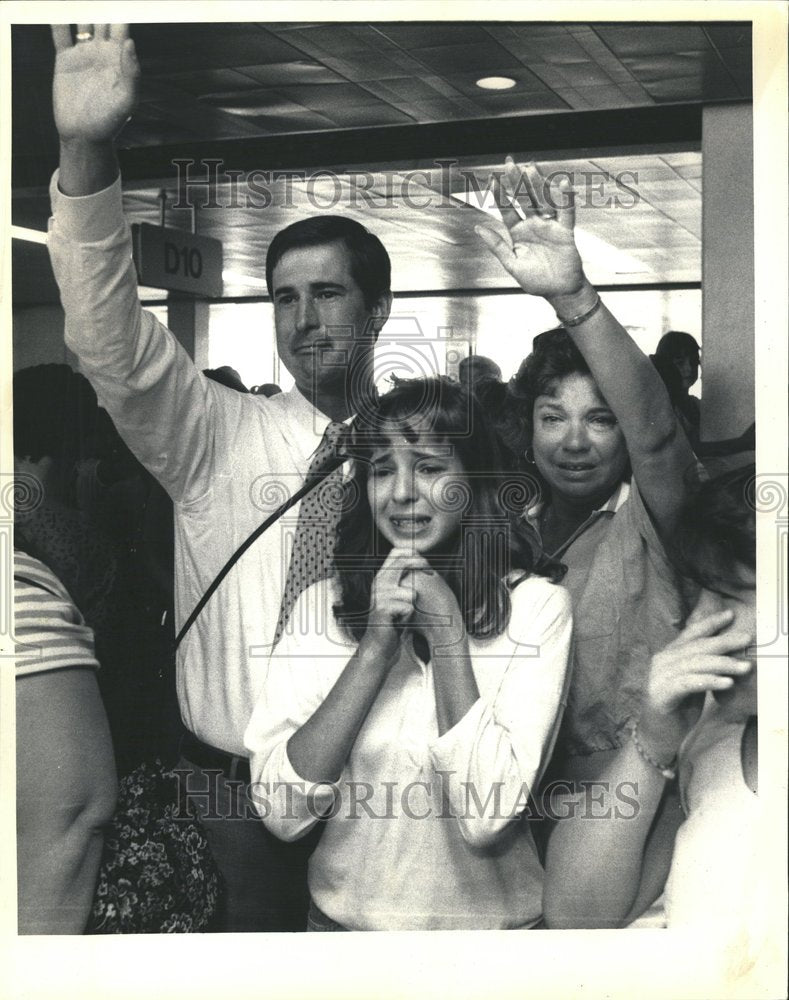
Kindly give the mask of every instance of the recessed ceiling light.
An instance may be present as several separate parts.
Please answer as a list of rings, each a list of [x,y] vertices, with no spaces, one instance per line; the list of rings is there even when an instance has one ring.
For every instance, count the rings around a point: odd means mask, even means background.
[[[512,88],[516,85],[516,80],[509,77],[492,76],[478,79],[475,84],[482,89],[491,90],[504,90]]]

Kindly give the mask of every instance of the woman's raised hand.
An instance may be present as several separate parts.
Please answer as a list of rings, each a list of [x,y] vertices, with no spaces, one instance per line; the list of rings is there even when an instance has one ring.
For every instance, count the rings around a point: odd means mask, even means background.
[[[126,122],[135,106],[140,72],[133,41],[129,37],[128,24],[96,24],[92,25],[77,25],[77,42],[72,41],[71,25],[52,25],[52,33],[56,54],[53,88],[53,107],[55,122],[61,141],[99,144],[111,142]]]
[[[729,609],[712,613],[694,611],[681,634],[661,652],[653,656],[638,725],[640,737],[657,760],[670,760],[675,756],[682,741],[700,716],[706,691],[722,691],[732,687],[738,677],[746,675],[754,665],[742,652],[754,642],[754,636],[741,629],[729,629],[734,615]]]
[[[544,179],[534,164],[518,167],[511,158],[506,157],[503,183],[494,177],[492,185],[505,227],[475,226],[476,233],[526,293],[550,298],[576,294],[585,284],[582,262],[574,240],[575,210],[573,189],[565,177],[558,183],[558,197],[552,196]],[[523,217],[517,212],[516,205],[520,207]]]

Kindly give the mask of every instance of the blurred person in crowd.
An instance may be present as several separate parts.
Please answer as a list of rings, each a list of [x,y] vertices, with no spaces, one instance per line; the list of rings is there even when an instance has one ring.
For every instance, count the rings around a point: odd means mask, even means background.
[[[501,367],[492,359],[483,355],[470,354],[458,363],[458,377],[460,384],[475,391],[477,384],[484,379],[501,380]]]
[[[765,931],[767,876],[761,852],[761,814],[758,796],[755,601],[755,515],[752,492],[756,470],[751,463],[695,486],[680,514],[668,550],[688,589],[692,611],[677,638],[652,656],[631,739],[620,747],[600,773],[601,789],[630,788],[636,809],[601,809],[592,823],[572,793],[556,804],[561,817],[552,831],[547,858],[545,898],[546,921],[550,927],[616,927],[631,923],[665,890],[665,916],[668,927],[693,928],[709,936],[742,967],[754,959]]]
[[[698,398],[690,394],[689,390],[698,381],[700,369],[700,346],[693,336],[685,332],[672,330],[664,334],[660,339],[656,348],[655,357],[668,362],[673,366],[679,376],[680,386],[672,400],[692,430],[692,436],[698,439],[700,431],[700,406]]]
[[[203,369],[203,374],[218,383],[240,392],[248,392],[250,391],[244,384],[237,370],[228,365],[212,369],[209,368]]]
[[[262,395],[269,398],[283,392],[279,385],[272,383],[263,383],[263,384],[252,386],[249,391],[254,394]]]
[[[755,447],[755,422],[749,425],[743,433],[735,437],[705,442],[701,439],[700,424],[701,414],[699,400],[687,392],[688,381],[698,372],[699,349],[694,338],[687,334],[671,331],[662,337],[656,354],[649,355],[667,390],[679,422],[698,458],[711,459],[752,451]],[[678,353],[683,346],[686,354],[673,354],[669,349],[674,343]],[[664,345],[662,352],[659,346]]]
[[[16,479],[28,487],[18,493],[15,509],[15,545],[47,564],[66,589],[94,633],[107,627],[113,616],[111,593],[115,582],[117,565],[111,541],[94,523],[78,509],[79,469],[87,462],[98,461],[100,415],[95,393],[86,378],[64,364],[42,364],[19,370],[13,375],[14,465]]]

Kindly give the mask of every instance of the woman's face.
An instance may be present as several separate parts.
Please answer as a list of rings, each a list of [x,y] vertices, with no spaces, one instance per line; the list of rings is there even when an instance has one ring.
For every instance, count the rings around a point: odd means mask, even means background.
[[[538,395],[534,405],[534,425],[532,445],[535,463],[550,487],[553,495],[572,500],[586,500],[603,503],[624,477],[628,462],[628,454],[623,434],[611,410],[599,394],[596,384],[590,375],[573,373],[556,382],[553,395]]]
[[[368,499],[378,531],[394,547],[409,548],[424,555],[445,546],[458,534],[465,504],[453,503],[453,484],[459,484],[464,493],[469,487],[463,466],[451,444],[441,444],[420,434],[415,441],[409,441],[394,428],[386,442],[373,452],[367,487]]]

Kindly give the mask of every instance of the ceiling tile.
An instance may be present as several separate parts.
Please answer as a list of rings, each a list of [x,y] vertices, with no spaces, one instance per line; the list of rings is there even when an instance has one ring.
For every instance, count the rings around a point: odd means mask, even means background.
[[[414,50],[414,54],[419,61],[433,70],[443,74],[455,72],[460,66],[467,72],[476,72],[487,75],[512,75],[512,71],[523,70],[523,65],[492,38],[482,43],[470,45],[447,45]]]
[[[490,37],[482,26],[471,24],[439,22],[422,22],[411,24],[380,24],[377,29],[395,44],[407,50],[450,46],[483,44],[490,41]]]
[[[704,32],[718,49],[739,47],[750,52],[752,41],[752,22],[734,22],[732,23],[708,23],[703,26]]]
[[[679,51],[699,51],[711,48],[709,42],[701,26],[690,24],[641,23],[634,25],[611,25],[595,24],[591,26],[614,54],[621,58],[660,53],[670,54]]]
[[[143,72],[174,72],[187,69],[199,70],[243,65],[281,63],[303,58],[302,53],[266,30],[250,24],[191,24],[187,27],[179,24],[164,23],[154,25],[136,24],[131,26],[131,34],[136,43]],[[189,44],[183,44],[186,36]]]
[[[322,112],[340,128],[358,127],[362,128],[386,125],[412,124],[415,119],[383,103],[378,103],[377,105],[355,106],[338,105],[333,108],[324,108]]]
[[[308,59],[299,59],[294,61],[261,65],[239,66],[237,72],[258,83],[273,86],[285,86],[303,84],[332,84],[346,81],[344,77],[318,62]]]

